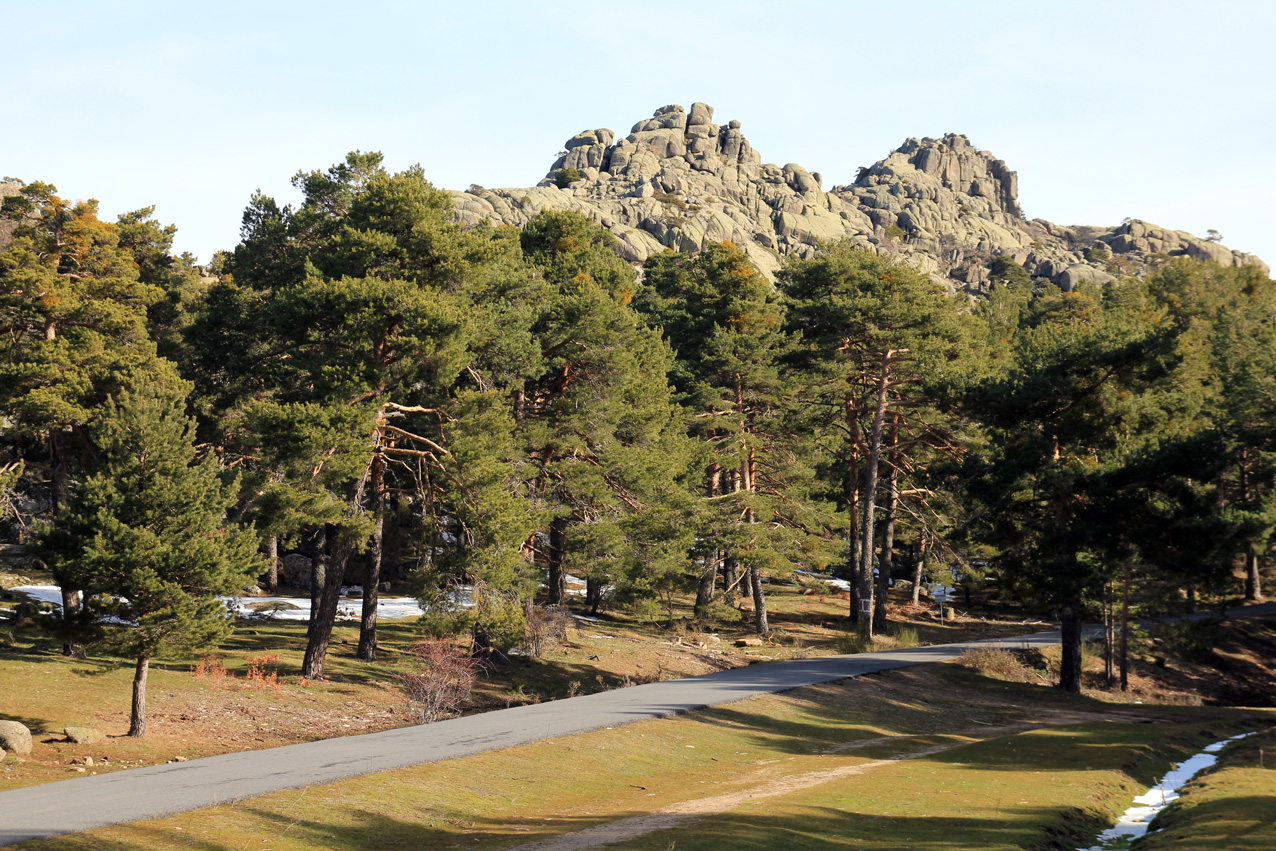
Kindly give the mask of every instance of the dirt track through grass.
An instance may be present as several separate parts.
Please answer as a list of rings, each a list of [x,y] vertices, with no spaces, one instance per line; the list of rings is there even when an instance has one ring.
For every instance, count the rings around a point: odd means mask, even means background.
[[[682,827],[702,816],[724,813],[746,802],[776,797],[859,775],[902,761],[927,757],[968,744],[975,739],[966,739],[940,744],[882,759],[774,779],[730,793],[686,801],[671,805],[651,814],[626,818],[580,832],[515,847],[515,851],[578,851],[631,840],[656,831]],[[989,738],[1027,729],[1022,724],[986,730]],[[862,744],[875,744],[894,739],[910,739],[915,737],[881,737]],[[844,746],[835,750],[844,752],[853,746]]]

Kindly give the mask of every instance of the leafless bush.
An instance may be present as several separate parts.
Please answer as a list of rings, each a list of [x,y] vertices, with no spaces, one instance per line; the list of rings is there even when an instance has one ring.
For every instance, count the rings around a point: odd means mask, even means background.
[[[479,663],[471,655],[454,644],[443,640],[429,640],[413,646],[410,651],[417,661],[417,670],[399,676],[400,685],[408,700],[409,711],[417,723],[429,723],[458,713],[471,694],[479,669]]]
[[[546,607],[531,607],[527,614],[526,628],[521,649],[530,656],[539,657],[546,651],[553,648],[566,638],[567,629],[571,622],[571,618],[566,608],[562,606],[548,606]]]
[[[988,647],[981,647],[967,651],[956,659],[956,663],[973,670],[986,677],[1010,681],[1021,682],[1025,680],[1026,669],[1022,662],[1011,652],[1004,649]]]

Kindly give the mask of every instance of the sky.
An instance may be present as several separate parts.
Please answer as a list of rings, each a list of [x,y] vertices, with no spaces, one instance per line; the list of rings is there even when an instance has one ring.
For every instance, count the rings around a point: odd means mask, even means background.
[[[393,171],[419,163],[433,184],[446,188],[531,186],[544,176],[564,141],[584,129],[608,127],[620,134],[664,104],[708,103],[718,124],[735,118],[764,162],[795,163],[822,174],[825,188],[853,181],[857,168],[881,160],[908,138],[961,133],[1019,173],[1020,202],[1027,216],[1064,224],[1112,225],[1129,216],[1201,235],[1214,228],[1228,247],[1253,253],[1276,267],[1276,4],[1266,0],[1113,0],[860,2],[856,0],[572,2],[321,2],[33,2],[0,0],[4,78],[0,115],[0,175],[53,183],[65,198],[97,198],[104,218],[154,204],[159,221],[178,225],[175,248],[204,260],[237,244],[242,213],[256,189],[287,203],[298,200],[290,176],[339,163],[349,150],[380,150]]]

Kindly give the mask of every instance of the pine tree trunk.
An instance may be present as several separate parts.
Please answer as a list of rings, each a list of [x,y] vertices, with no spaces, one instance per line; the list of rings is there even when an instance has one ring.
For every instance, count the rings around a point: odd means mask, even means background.
[[[760,568],[756,564],[750,566],[749,572],[755,615],[755,628],[758,635],[766,636],[769,632],[769,625],[765,594],[762,585]]]
[[[712,602],[716,589],[717,572],[720,566],[720,550],[715,547],[708,551],[698,582],[696,599],[692,610],[697,614],[702,613]],[[720,464],[714,463],[706,469],[705,491],[707,499],[716,496],[721,485],[722,472]]]
[[[920,590],[922,583],[928,541],[924,531],[919,537],[917,556],[914,569],[912,593],[912,607],[918,607],[920,600]]]
[[[310,595],[311,605],[307,628],[307,635],[308,641],[313,636],[319,608],[319,604],[326,577],[328,560],[328,542],[326,526],[320,528],[316,536],[316,552],[311,561],[310,582]]]
[[[303,663],[302,675],[308,679],[322,679],[325,660],[340,600],[340,593],[348,560],[353,550],[353,540],[348,532],[338,527],[336,544],[333,549],[332,557],[327,569],[317,611],[312,620],[312,626]]]
[[[1127,562],[1124,567],[1124,575],[1122,599],[1119,667],[1120,687],[1123,692],[1128,690],[1128,648],[1130,628],[1130,620],[1129,615],[1132,572],[1131,565]]]
[[[279,563],[278,550],[278,535],[269,536],[267,545],[269,566],[266,576],[267,593],[274,594],[278,588]]]
[[[891,449],[888,455],[889,469],[887,475],[887,503],[883,526],[881,558],[879,568],[873,617],[874,621],[873,627],[875,631],[884,633],[887,629],[887,609],[889,589],[894,557],[894,536],[899,500],[898,473],[898,426],[897,418],[891,429],[890,442]]]
[[[1265,599],[1261,585],[1260,564],[1258,555],[1251,541],[1247,545],[1245,555],[1245,570],[1246,574],[1244,599],[1248,602],[1260,602]]]
[[[871,429],[863,495],[863,505],[860,535],[860,574],[858,578],[860,587],[861,609],[865,607],[863,602],[867,600],[871,611],[874,590],[872,580],[874,549],[873,545],[877,486],[888,397],[891,359],[895,352],[889,349],[882,357],[881,370],[878,380],[874,418]],[[859,629],[861,635],[871,641],[873,633],[873,618],[860,618]]]
[[[847,465],[845,480],[845,494],[847,506],[848,525],[847,530],[847,573],[849,577],[849,605],[848,620],[853,624],[859,624],[859,572],[860,558],[858,525],[859,511],[859,486],[860,468],[858,446],[856,442],[859,432],[859,422],[853,397],[847,397],[844,403],[844,414],[848,431],[852,436],[853,443]]]
[[[720,560],[720,550],[714,549],[706,555],[704,567],[701,572],[697,587],[697,592],[693,610],[696,614],[700,614],[712,603],[716,590],[716,583]]]
[[[1081,619],[1082,607],[1080,597],[1074,597],[1066,601],[1061,608],[1061,653],[1060,688],[1065,692],[1081,694],[1081,646],[1082,628]]]
[[[60,427],[55,427],[49,431],[48,439],[53,495],[53,515],[58,516],[69,499],[70,489],[70,472],[66,454],[64,434]],[[62,603],[62,616],[64,621],[68,623],[74,620],[81,610],[83,601],[80,590],[67,588],[64,586],[60,588]],[[84,650],[82,646],[71,642],[64,642],[62,650],[64,656],[72,658],[84,658]]]
[[[556,517],[551,521],[549,533],[549,551],[547,584],[548,588],[548,596],[547,600],[549,605],[563,605],[566,601],[565,578],[565,568],[568,521],[568,517]]]
[[[1114,653],[1116,629],[1111,590],[1111,583],[1105,581],[1103,606],[1104,618],[1104,646],[1105,684],[1110,689],[1115,681],[1115,658]]]
[[[144,651],[138,655],[132,689],[132,701],[130,727],[127,735],[131,737],[141,737],[145,735],[147,726],[146,711],[146,695],[149,666],[149,652]]]
[[[735,606],[737,588],[744,577],[740,573],[739,565],[734,554],[728,551],[724,560],[724,582],[726,602],[730,605]],[[738,493],[741,489],[741,477],[738,469],[731,469],[723,474],[724,479],[723,488],[723,493]]]
[[[369,556],[369,563],[363,586],[360,635],[356,656],[363,661],[375,661],[377,657],[377,621],[379,590],[382,562],[384,531],[384,495],[383,491],[384,459],[379,456],[373,460],[370,481],[374,502],[374,531]]]
[[[736,601],[736,594],[739,581],[738,566],[734,557],[728,554],[722,560],[723,583],[724,589],[724,600],[729,606],[734,606]]]
[[[603,595],[603,583],[597,578],[591,575],[586,578],[586,603],[592,616],[599,613]]]

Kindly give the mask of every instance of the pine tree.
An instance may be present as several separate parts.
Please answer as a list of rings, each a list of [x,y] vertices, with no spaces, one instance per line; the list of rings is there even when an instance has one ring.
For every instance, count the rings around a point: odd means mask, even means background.
[[[564,603],[567,567],[574,562],[590,584],[587,596],[591,608],[598,609],[603,586],[628,576],[631,586],[652,588],[653,576],[637,568],[640,564],[669,566],[672,558],[657,555],[675,549],[685,527],[679,524],[651,538],[658,525],[642,520],[679,502],[690,451],[667,380],[673,354],[659,337],[628,304],[637,288],[632,269],[611,251],[612,236],[577,214],[549,213],[532,220],[521,236],[525,254],[547,284],[547,295],[529,328],[540,354],[512,394],[517,437],[531,466],[532,497],[550,519],[546,532],[549,603]]]
[[[825,413],[823,426],[842,447],[839,452],[847,467],[837,478],[843,483],[849,515],[848,555],[856,593],[852,595],[853,615],[865,637],[873,637],[873,619],[857,615],[872,612],[875,592],[873,573],[879,483],[889,452],[888,418],[896,416],[902,429],[910,410],[928,398],[927,384],[942,378],[964,349],[958,303],[922,274],[845,244],[829,247],[814,258],[791,262],[781,273],[781,286],[789,301],[789,327],[801,336],[793,362],[806,388],[809,403]]]
[[[762,580],[764,570],[784,572],[792,566],[797,539],[805,537],[813,510],[797,483],[804,469],[794,456],[798,438],[786,413],[785,387],[779,373],[779,362],[792,342],[782,331],[783,311],[779,296],[734,244],[722,243],[710,246],[694,257],[668,252],[651,256],[644,269],[644,287],[635,301],[636,308],[662,329],[677,355],[671,376],[685,410],[690,432],[701,442],[705,457],[703,526],[698,534],[698,551],[705,564],[697,583],[696,609],[701,612],[711,601],[719,567],[726,573],[723,584],[729,596],[744,579],[753,598],[755,629],[760,635],[770,631]]]
[[[150,385],[174,387],[179,383],[172,364],[156,356],[156,346],[147,336],[147,310],[162,298],[163,290],[143,278],[139,255],[145,253],[148,262],[161,262],[166,246],[147,252],[134,251],[134,230],[97,219],[97,201],[70,203],[59,197],[53,185],[36,182],[24,186],[20,194],[5,197],[0,216],[15,223],[13,243],[0,255],[0,310],[3,314],[7,356],[0,370],[0,405],[16,431],[37,437],[47,449],[45,464],[31,459],[25,469],[48,473],[55,513],[66,503],[73,481],[76,461],[89,447],[88,427],[99,414],[106,397],[124,387]],[[76,586],[58,577],[63,589],[63,613],[71,618],[80,604]],[[144,210],[128,218],[140,221]]]
[[[1137,453],[1154,448],[1167,409],[1157,393],[1174,348],[1175,331],[1162,312],[1144,309],[1137,288],[1104,292],[1093,289],[1063,293],[1053,289],[1041,292],[1024,310],[1020,328],[1011,341],[1012,356],[1005,371],[988,378],[971,399],[975,409],[990,429],[992,448],[971,491],[985,502],[984,539],[1001,547],[1004,579],[1029,592],[1043,608],[1058,610],[1062,624],[1060,687],[1078,693],[1081,685],[1081,625],[1085,607],[1138,544],[1125,520],[1128,483],[1122,480]]]
[[[216,596],[241,591],[261,568],[255,535],[227,523],[226,512],[235,500],[236,486],[222,483],[216,457],[210,454],[200,460],[193,442],[193,424],[184,414],[181,396],[139,390],[124,392],[108,402],[92,433],[101,462],[74,492],[67,509],[42,536],[41,551],[56,567],[57,574],[86,592],[86,618],[113,617],[124,625],[105,629],[110,643],[136,658],[129,736],[145,736],[147,675],[151,658],[169,649],[208,646],[231,629],[226,607]]]

